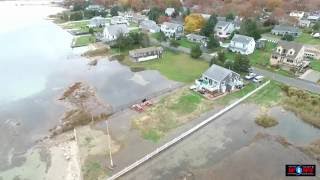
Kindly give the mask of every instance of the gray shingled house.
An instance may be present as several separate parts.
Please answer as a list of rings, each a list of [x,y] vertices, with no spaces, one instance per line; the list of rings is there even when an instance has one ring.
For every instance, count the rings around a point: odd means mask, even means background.
[[[239,74],[233,71],[217,65],[213,64],[210,68],[203,73],[201,78],[195,81],[197,86],[210,92],[221,92],[223,93],[227,91],[231,91],[238,87],[243,85],[243,83]]]
[[[147,31],[153,33],[160,32],[160,28],[156,23],[155,21],[149,20],[145,20],[141,22],[139,26],[139,28],[145,31]]]
[[[277,25],[272,29],[271,33],[275,35],[279,35],[283,36],[287,34],[291,35],[295,37],[299,36],[301,33],[300,29],[297,27],[290,26],[284,25]]]
[[[116,24],[118,25],[113,25],[107,26],[104,28],[103,35],[103,39],[108,42],[111,41],[117,40],[116,39],[120,36],[118,35],[123,34],[125,37],[129,32],[129,31],[128,27],[124,24]]]

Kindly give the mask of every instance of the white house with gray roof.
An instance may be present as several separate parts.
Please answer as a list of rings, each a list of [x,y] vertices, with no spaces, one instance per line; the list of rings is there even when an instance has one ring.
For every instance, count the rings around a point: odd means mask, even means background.
[[[164,33],[166,37],[172,38],[173,37],[177,38],[181,37],[184,33],[184,30],[183,25],[175,23],[167,22],[163,22],[165,23],[161,24],[160,31]]]
[[[104,27],[106,23],[106,19],[105,18],[100,16],[96,16],[96,17],[91,18],[89,24],[87,26],[90,28]]]
[[[285,25],[277,25],[272,29],[271,33],[275,35],[278,35],[283,36],[287,34],[291,35],[295,37],[299,36],[301,33],[301,32],[298,27],[296,27]]]
[[[230,21],[231,22],[227,21],[218,21],[214,29],[215,34],[217,37],[225,39],[226,38],[230,37],[230,36],[235,29],[234,23]]]
[[[254,52],[255,46],[255,42],[254,38],[247,36],[236,34],[235,34],[232,39],[230,43],[228,48],[233,52],[234,52],[246,55],[251,54]]]
[[[166,8],[165,13],[167,16],[171,16],[175,13],[175,9],[173,8]]]
[[[227,91],[231,91],[238,87],[238,86],[242,86],[243,84],[242,80],[239,74],[233,71],[217,65],[213,64],[210,68],[203,73],[200,79],[196,80],[196,86],[200,89],[205,89],[206,91],[213,92],[221,92],[223,93]]]
[[[116,40],[119,36],[121,34],[125,35],[124,36],[128,35],[129,31],[128,27],[124,24],[116,24],[118,25],[113,25],[107,26],[104,28],[103,35],[103,40],[108,42]]]
[[[153,33],[160,32],[160,28],[155,21],[149,20],[145,20],[141,22],[139,26],[139,28],[145,31],[147,31]]]
[[[113,25],[120,24],[124,24],[129,25],[129,21],[127,20],[122,16],[113,16],[110,21],[110,24]]]

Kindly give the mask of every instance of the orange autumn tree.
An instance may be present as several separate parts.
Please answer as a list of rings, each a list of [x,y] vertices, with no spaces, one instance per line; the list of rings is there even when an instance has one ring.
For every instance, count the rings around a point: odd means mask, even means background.
[[[185,24],[185,31],[189,33],[194,32],[199,30],[203,27],[205,23],[205,19],[199,14],[196,14],[195,13],[188,15],[185,19],[184,26]]]

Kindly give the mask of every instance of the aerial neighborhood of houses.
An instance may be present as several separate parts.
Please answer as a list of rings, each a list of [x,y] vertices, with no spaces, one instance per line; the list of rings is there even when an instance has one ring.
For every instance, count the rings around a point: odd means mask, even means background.
[[[151,154],[160,153],[162,147],[178,142],[186,136],[192,136],[191,130],[205,126],[210,132],[209,124],[203,124],[213,121],[216,117],[222,119],[212,127],[225,127],[226,131],[221,138],[234,138],[234,128],[228,128],[234,124],[239,135],[249,139],[239,141],[246,147],[261,149],[261,144],[257,144],[260,138],[268,138],[263,144],[281,140],[279,147],[287,148],[282,154],[289,149],[299,147],[312,149],[313,143],[303,146],[298,145],[287,147],[292,138],[280,138],[263,134],[265,128],[277,125],[279,119],[279,131],[293,122],[290,117],[307,118],[306,122],[319,127],[320,87],[320,9],[320,0],[317,7],[304,8],[292,3],[288,8],[286,3],[273,7],[269,7],[282,0],[231,0],[227,1],[187,0],[154,0],[148,1],[140,0],[128,1],[82,1],[89,4],[94,2],[98,4],[71,7],[55,19],[61,28],[72,34],[70,51],[82,60],[80,70],[85,69],[89,77],[81,74],[79,79],[90,80],[95,74],[104,86],[95,81],[90,84],[97,85],[97,99],[107,102],[115,103],[114,114],[95,118],[89,113],[78,120],[89,119],[92,127],[96,131],[105,130],[109,133],[107,122],[93,125],[100,120],[108,122],[110,117],[111,140],[109,134],[99,141],[84,137],[78,142],[84,146],[93,147],[91,143],[107,142],[116,147],[108,146],[108,156],[105,156],[106,149],[100,148],[102,153],[95,156],[88,150],[85,158],[92,157],[94,161],[82,160],[84,172],[90,175],[89,170],[97,166],[95,162],[101,164],[101,173],[94,171],[93,176],[104,175],[111,179],[116,179],[133,166],[127,163],[132,162],[134,166],[151,158],[150,154],[135,150],[137,161],[133,161],[133,157],[125,155],[128,160],[120,160],[125,153],[130,152],[129,146],[139,141],[138,135],[147,140],[133,147],[149,150],[158,146]],[[177,176],[166,176],[162,179],[188,179],[189,169],[180,169]],[[145,166],[140,166],[139,173],[128,174],[127,179],[133,179],[129,175],[147,174],[147,177],[135,179],[151,179],[154,172],[144,171]],[[100,157],[106,157],[112,163],[111,155],[118,153],[115,159],[117,163],[115,170],[104,158],[100,162]],[[176,161],[193,160],[198,157],[199,152],[192,159],[183,154],[178,155]],[[185,145],[192,144],[190,155],[199,144],[206,144],[204,140],[198,143],[179,143]],[[239,160],[243,164],[243,158],[230,158],[222,163],[231,164],[228,160]],[[254,137],[252,121],[261,127],[255,127],[258,135]],[[193,172],[191,179],[220,179],[207,176],[200,178],[193,177]],[[214,4],[209,8],[203,7],[199,2]],[[242,149],[234,149],[236,154],[244,155]],[[246,4],[254,2],[255,6],[246,7],[238,2]],[[220,171],[216,165],[209,174]],[[155,163],[158,168],[168,168],[164,165]],[[262,1],[271,2],[271,5],[262,4]],[[225,119],[223,113],[232,114]],[[107,77],[100,71],[113,75]],[[190,125],[182,126],[195,119]],[[318,0],[297,0],[297,2]],[[225,144],[228,149],[234,145]],[[87,179],[108,179],[98,177]],[[254,145],[247,144],[253,139]],[[115,122],[122,124],[118,128]],[[163,141],[157,141],[167,135]],[[282,179],[272,177],[264,179]],[[172,131],[179,126],[179,131]],[[249,153],[251,161],[251,155],[260,153]],[[213,150],[210,145],[208,152]],[[208,158],[207,153],[202,158]],[[140,154],[147,154],[143,158]],[[165,143],[168,139],[173,141]],[[127,144],[122,145],[126,140]]]
[[[185,7],[181,8],[167,7],[163,9],[158,8],[146,9],[140,11],[128,10],[123,10],[113,7],[107,11],[106,15],[97,13],[88,21],[87,28],[94,28],[94,34],[97,36],[95,41],[100,41],[111,47],[122,47],[129,48],[126,55],[135,63],[141,63],[145,61],[161,61],[165,57],[166,51],[179,51],[182,53],[190,54],[192,58],[201,58],[210,62],[210,68],[196,81],[195,86],[191,89],[222,92],[231,91],[237,88],[244,86],[240,76],[243,72],[253,74],[251,66],[265,69],[269,71],[277,72],[280,71],[297,77],[305,72],[310,68],[314,70],[313,65],[319,63],[320,55],[320,11],[305,12],[303,11],[292,11],[286,14],[289,17],[295,19],[294,23],[290,21],[281,20],[277,21],[277,18],[271,18],[269,12],[263,12],[258,19],[242,17],[233,13],[225,14],[209,14],[196,12],[192,12],[192,8]],[[131,39],[144,39],[144,42],[135,42],[134,45],[130,45],[130,41],[126,41],[123,45],[114,46],[118,41],[120,36]],[[102,12],[104,8],[98,5],[89,5],[86,10]],[[187,22],[185,18],[195,14],[199,16],[191,16],[198,18]],[[238,60],[244,65],[239,68],[235,65]],[[145,41],[146,36],[151,41]],[[141,35],[144,37],[136,38]]]

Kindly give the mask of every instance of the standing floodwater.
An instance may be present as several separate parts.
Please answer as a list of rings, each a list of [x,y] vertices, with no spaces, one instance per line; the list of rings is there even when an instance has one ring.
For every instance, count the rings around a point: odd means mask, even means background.
[[[57,100],[66,88],[75,82],[84,82],[95,88],[98,95],[104,102],[109,104],[115,109],[122,108],[134,101],[140,100],[143,97],[147,97],[157,92],[173,87],[178,84],[168,80],[162,76],[156,71],[145,71],[136,73],[132,72],[129,68],[120,64],[116,61],[108,61],[107,58],[99,61],[98,65],[93,67],[88,65],[88,60],[82,57],[73,50],[70,46],[73,37],[57,25],[45,19],[46,16],[58,12],[59,8],[54,7],[31,5],[33,6],[18,6],[19,2],[0,2],[0,21],[1,25],[0,32],[0,80],[1,84],[0,93],[0,170],[20,165],[25,161],[24,154],[28,148],[32,147],[35,142],[48,134],[48,130],[58,124],[60,119],[65,111],[65,107],[60,103]]]

